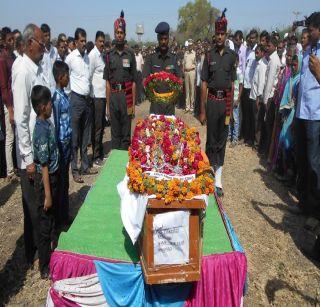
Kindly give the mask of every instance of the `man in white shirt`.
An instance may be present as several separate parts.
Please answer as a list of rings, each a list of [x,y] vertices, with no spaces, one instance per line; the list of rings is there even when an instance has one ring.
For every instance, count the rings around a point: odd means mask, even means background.
[[[239,62],[238,67],[240,68],[242,75],[244,75],[246,64],[246,53],[247,49],[243,41],[243,32],[239,30],[237,30],[234,35],[234,47],[235,47],[234,51],[238,54],[239,58]]]
[[[40,64],[44,53],[45,47],[43,34],[39,27],[33,24],[29,24],[25,29],[23,33],[23,40],[25,47],[25,52],[19,61],[18,65],[14,66],[12,72],[12,86],[14,109],[14,117],[16,130],[17,158],[17,162],[20,173],[23,209],[24,213],[24,239],[27,262],[31,265],[33,264],[35,253],[39,245],[39,232],[38,211],[33,179],[36,170],[33,158],[32,139],[36,116],[31,103],[31,92],[34,85],[39,84],[43,84],[44,81]]]
[[[92,119],[90,101],[90,81],[89,58],[86,52],[86,30],[77,27],[75,34],[76,49],[71,52],[67,57],[65,61],[69,67],[71,92],[70,97],[71,122],[72,130],[72,149],[73,159],[71,162],[71,166],[73,177],[75,182],[80,183],[84,182],[81,175],[89,175],[97,173],[97,171],[89,168],[89,160],[87,152],[87,148],[90,142],[91,127]],[[78,150],[81,145],[81,169],[78,168]]]
[[[135,45],[135,56],[137,68],[137,72],[136,95],[136,104],[139,105],[142,101],[142,93],[143,89],[142,80],[142,73],[144,62],[143,56],[142,55],[139,49],[139,45]]]
[[[265,58],[265,50],[263,45],[259,44],[255,50],[255,55],[256,67],[252,82],[250,94],[250,99],[255,102],[254,112],[255,120],[255,124],[252,137],[252,141],[259,140],[258,134],[260,131],[261,123],[264,119],[259,116],[260,104],[263,103],[262,97],[265,84],[265,78],[267,67],[267,61]]]
[[[106,100],[106,82],[103,78],[103,74],[105,66],[105,57],[104,52],[105,36],[102,31],[97,31],[96,36],[95,42],[95,46],[92,50],[89,55],[89,70],[90,74],[89,76],[91,84],[91,96],[94,102],[93,109],[93,133],[92,137],[93,157],[94,164],[98,166],[102,166],[103,162],[103,147],[102,142],[104,127],[105,118]]]
[[[57,48],[57,59],[55,60],[59,61],[63,61],[64,63],[67,54],[67,50],[65,42],[63,40],[59,40],[58,38],[57,45],[56,44]]]
[[[254,29],[252,29],[249,34],[248,43],[246,51],[246,57],[244,73],[244,79],[242,95],[241,100],[241,112],[242,116],[241,129],[241,136],[248,145],[252,146],[252,134],[253,136],[255,122],[254,113],[255,102],[249,97],[251,89],[253,76],[254,76],[256,62],[255,59],[255,51],[257,44],[258,36],[258,32]]]
[[[54,93],[56,85],[52,72],[53,63],[56,61],[58,53],[56,47],[53,46],[51,42],[51,32],[50,27],[46,24],[42,24],[40,28],[43,33],[44,37],[45,45],[45,50],[43,58],[41,62],[41,65],[45,79],[46,83],[45,84],[50,90],[52,94]]]
[[[273,99],[275,92],[276,87],[281,66],[281,62],[277,53],[278,40],[271,36],[268,42],[267,47],[267,51],[269,58],[266,74],[266,78],[263,96],[262,113],[265,109],[265,120],[261,128],[261,135],[259,147],[259,152],[267,154],[270,146],[275,116],[275,111],[276,107]]]

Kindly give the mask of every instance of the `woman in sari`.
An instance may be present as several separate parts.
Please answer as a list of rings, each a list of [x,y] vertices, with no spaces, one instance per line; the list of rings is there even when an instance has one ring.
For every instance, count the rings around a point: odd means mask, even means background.
[[[278,82],[276,90],[276,94],[275,98],[276,108],[275,120],[273,130],[272,139],[269,151],[268,160],[270,162],[270,166],[271,170],[274,170],[276,166],[278,151],[278,146],[279,136],[282,126],[281,114],[279,112],[279,108],[286,84],[289,79],[291,75],[291,66],[293,57],[297,52],[296,48],[292,47],[288,47],[286,51],[286,65],[280,72],[278,78]]]
[[[298,86],[300,78],[300,71],[301,67],[302,59],[301,55],[295,54],[292,59],[292,73],[289,79],[286,84],[280,104],[279,108],[279,112],[282,117],[282,128],[279,137],[279,142],[277,160],[277,170],[280,176],[279,179],[286,180],[290,180],[294,178],[295,172],[295,161],[293,151],[294,144],[293,139],[293,122],[295,111],[295,103],[298,96]]]

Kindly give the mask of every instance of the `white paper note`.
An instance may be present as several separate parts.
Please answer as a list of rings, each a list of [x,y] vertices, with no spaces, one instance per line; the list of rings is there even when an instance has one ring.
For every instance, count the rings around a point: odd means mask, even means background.
[[[154,248],[154,265],[184,264],[189,262],[189,221],[190,211],[173,211],[171,212],[158,214],[154,216],[153,224],[154,234],[153,232]]]

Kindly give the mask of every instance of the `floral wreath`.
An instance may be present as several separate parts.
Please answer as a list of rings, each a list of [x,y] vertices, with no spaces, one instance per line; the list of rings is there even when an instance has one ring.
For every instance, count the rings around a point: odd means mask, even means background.
[[[129,163],[127,167],[128,185],[130,191],[141,194],[156,195],[157,200],[163,198],[167,204],[175,200],[180,201],[190,199],[198,195],[205,194],[210,194],[214,192],[214,181],[209,162],[201,151],[199,133],[193,128],[189,128],[183,121],[173,116],[151,115],[143,120],[139,120],[135,128],[131,146],[129,149]]]
[[[163,71],[161,72],[152,74],[148,76],[144,82],[146,96],[150,101],[158,103],[176,103],[177,99],[182,91],[182,81],[179,77],[167,72]],[[168,92],[164,93],[158,93],[157,88],[159,85],[165,83],[168,88]]]

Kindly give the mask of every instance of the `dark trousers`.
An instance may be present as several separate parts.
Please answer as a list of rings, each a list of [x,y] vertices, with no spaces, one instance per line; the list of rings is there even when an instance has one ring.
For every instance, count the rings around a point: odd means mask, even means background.
[[[37,209],[38,217],[39,239],[38,245],[39,263],[39,267],[41,271],[49,266],[50,259],[52,251],[51,242],[57,241],[57,237],[55,219],[58,199],[59,171],[57,171],[54,173],[49,175],[50,186],[52,201],[52,207],[46,211],[44,211],[45,192],[41,173],[36,173],[35,178],[36,205]]]
[[[110,102],[110,110],[111,132],[111,139],[112,149],[128,150],[131,140],[131,120],[132,120],[130,115],[128,115],[127,108],[125,93],[121,92],[117,93],[111,93]]]
[[[248,122],[246,134],[245,139],[245,143],[246,141],[249,145],[253,146],[255,142],[256,126],[256,114],[257,110],[256,105],[256,101],[252,99],[249,98],[248,105]]]
[[[320,214],[320,120],[316,121],[311,121],[299,119],[295,119],[295,130],[296,154],[298,177],[297,184],[298,196],[300,204],[306,212]]]
[[[270,99],[268,102],[268,109],[266,115],[265,125],[266,131],[266,152],[268,155],[270,147],[272,138],[274,125],[275,119],[276,110],[276,106],[273,99]]]
[[[268,103],[268,111],[263,103],[260,107],[258,116],[258,120],[259,124],[258,124],[260,131],[259,152],[261,153],[268,154],[271,142],[272,135],[275,118],[275,115],[276,107],[272,99]]]
[[[251,89],[245,89],[244,87],[241,102],[242,121],[241,124],[241,136],[244,140],[244,141],[250,145],[254,145],[255,135],[255,120],[256,106],[256,102],[253,100],[249,98]]]
[[[150,109],[150,114],[165,115],[175,115],[175,105],[172,103],[157,103],[151,102]]]
[[[140,104],[142,101],[143,86],[142,83],[143,78],[142,77],[142,73],[141,71],[137,71],[136,86],[136,104]]]
[[[226,109],[226,101],[220,101],[208,100],[206,106],[207,128],[207,132],[206,153],[212,167],[218,167],[223,165],[224,161],[226,145],[228,134],[228,125],[225,125]]]
[[[93,159],[103,158],[103,143],[102,145],[103,138],[103,134],[105,122],[105,118],[106,100],[105,98],[94,98],[93,109],[93,132],[92,137],[93,155]]]
[[[71,119],[72,133],[72,150],[73,158],[71,162],[72,173],[79,173],[78,164],[78,150],[80,147],[81,167],[81,171],[86,171],[89,167],[89,161],[87,152],[87,148],[90,142],[91,124],[91,109],[90,104],[86,98],[75,93],[71,91],[70,100]]]
[[[194,114],[196,117],[200,115],[200,111],[201,97],[201,86],[196,86],[195,100],[194,113]]]
[[[257,138],[259,138],[259,142],[258,149],[259,153],[266,153],[267,151],[267,136],[265,120],[266,108],[264,104],[261,104],[258,111],[257,120],[257,129],[256,127],[257,134]]]
[[[62,159],[61,160],[59,164],[59,189],[57,206],[56,213],[56,221],[57,225],[63,225],[67,224],[69,217],[69,175],[70,161],[66,161]],[[61,153],[60,156],[62,157]]]
[[[22,200],[24,216],[24,237],[25,251],[26,259],[28,263],[33,263],[34,259],[35,253],[38,247],[39,235],[39,225],[38,210],[36,194],[35,189],[34,180],[30,180],[25,169],[19,170],[20,175],[20,179],[22,194]]]
[[[184,79],[183,81],[183,88],[182,92],[178,98],[177,105],[177,107],[181,109],[185,109],[186,103],[186,95],[185,90]]]

